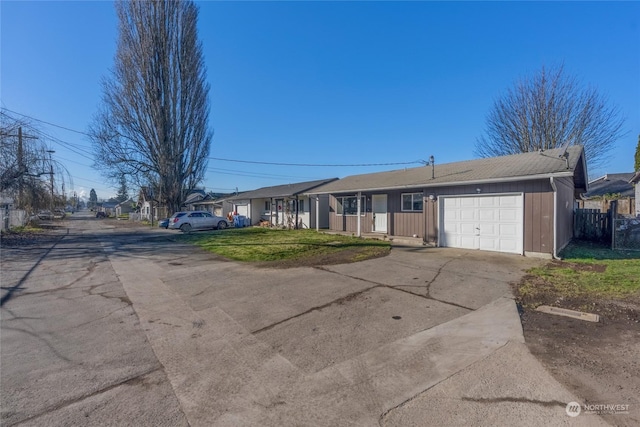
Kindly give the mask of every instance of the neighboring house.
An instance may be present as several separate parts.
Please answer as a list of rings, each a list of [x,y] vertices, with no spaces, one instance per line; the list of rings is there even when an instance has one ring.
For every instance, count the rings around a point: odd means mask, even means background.
[[[139,214],[139,220],[157,221],[168,216],[166,207],[161,205],[155,200],[152,197],[148,187],[141,187],[135,209]]]
[[[118,203],[115,207],[115,216],[119,216],[133,212],[135,210],[136,202],[132,199],[130,199],[123,202]]]
[[[528,255],[555,256],[573,237],[574,199],[587,190],[587,173],[583,147],[572,146],[565,149],[558,149],[376,173],[350,176],[327,184],[308,192],[309,196],[330,194],[330,229],[360,235],[364,233],[377,233],[388,236],[417,237],[427,243],[442,246],[506,252]]]
[[[635,173],[622,173],[608,174],[588,182],[589,191],[584,194],[579,202],[580,208],[591,209],[597,209],[605,213],[609,208],[611,200],[618,200],[618,213],[631,214],[635,216],[636,210],[634,205],[635,193],[631,180]]]
[[[190,211],[199,210],[207,211],[217,216],[226,217],[229,213],[233,211],[233,205],[229,202],[225,202],[225,199],[230,196],[229,194],[219,193],[208,193],[203,197],[193,197],[192,199],[185,203],[185,209]]]
[[[635,210],[636,216],[640,216],[640,171],[637,171],[631,178],[628,182],[634,185],[635,208]]]
[[[225,200],[233,204],[233,212],[248,218],[251,225],[256,225],[263,221],[267,221],[273,225],[279,225],[294,228],[328,228],[329,224],[328,195],[322,195],[318,197],[309,197],[305,193],[319,186],[337,180],[337,178],[327,179],[266,187],[232,196]]]
[[[194,189],[189,191],[187,196],[185,200],[182,205],[183,210],[201,210],[194,207],[199,202],[205,199],[207,196],[206,192],[202,189]]]
[[[103,202],[99,205],[99,211],[103,212],[107,214],[107,216],[114,216],[116,213],[116,207],[119,203],[118,201],[114,199],[110,199],[109,201]]]
[[[622,197],[634,197],[634,189],[632,184],[630,181],[633,177],[635,173],[631,172],[629,173],[623,173],[607,174],[591,181],[589,181],[588,188],[589,187],[588,191],[583,195],[583,199],[589,199],[595,197],[601,197],[607,195],[611,195],[618,194]]]
[[[147,187],[141,187],[139,194],[137,203],[136,208],[140,215],[140,220],[151,220],[152,214],[152,204],[153,200],[150,195],[149,188]]]

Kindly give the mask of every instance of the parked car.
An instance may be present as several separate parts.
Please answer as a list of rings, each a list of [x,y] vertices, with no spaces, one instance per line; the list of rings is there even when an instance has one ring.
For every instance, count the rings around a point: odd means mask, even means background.
[[[159,227],[167,229],[169,225],[169,218],[164,218],[159,221],[158,224]]]
[[[37,215],[37,217],[41,220],[52,220],[53,218],[53,214],[48,210],[43,210],[45,211],[40,211]]]
[[[104,212],[97,212],[96,214],[96,218],[106,218],[107,216],[108,215]]]
[[[229,224],[225,218],[216,216],[206,211],[189,211],[185,212],[176,212],[169,220],[168,228],[174,229],[178,229],[184,232],[189,232],[192,230],[215,229],[222,229],[227,228]]]

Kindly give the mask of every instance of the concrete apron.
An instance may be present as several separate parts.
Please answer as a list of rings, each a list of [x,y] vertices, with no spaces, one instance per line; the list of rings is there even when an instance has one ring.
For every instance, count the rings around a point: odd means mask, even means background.
[[[161,271],[150,260],[109,257],[131,301],[158,359],[163,365],[177,397],[191,425],[245,426],[250,425],[370,425],[389,424],[406,425],[410,423],[423,424],[425,414],[413,407],[440,383],[447,387],[459,371],[466,382],[474,381],[473,365],[495,354],[517,354],[516,362],[525,367],[537,362],[526,349],[518,314],[513,300],[503,297],[468,314],[312,373],[304,372],[279,354],[268,344],[258,339],[217,306],[196,312],[160,279]],[[492,402],[496,405],[510,404],[518,413],[511,411],[515,424],[522,423],[522,416],[532,415],[532,420],[551,419],[571,424],[573,420],[566,415],[564,405],[574,398],[543,369],[537,369],[537,375],[545,378],[540,387],[530,383],[524,395]],[[479,397],[472,394],[467,402],[460,394],[438,401],[442,412],[459,409],[461,404],[477,405]],[[531,387],[535,390],[536,401],[527,406],[525,398],[531,395]],[[470,388],[458,385],[457,394]],[[601,419],[594,417],[589,420],[599,424]],[[145,278],[140,278],[139,271],[145,271]],[[447,425],[447,417],[439,420]]]

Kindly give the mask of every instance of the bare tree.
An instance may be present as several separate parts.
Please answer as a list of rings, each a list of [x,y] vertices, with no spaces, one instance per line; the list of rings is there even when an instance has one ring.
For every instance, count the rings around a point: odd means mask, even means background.
[[[114,68],[110,76],[103,81],[103,104],[90,129],[96,153],[96,165],[116,183],[123,174],[139,185],[153,184],[156,199],[164,203],[171,212],[178,210],[184,199],[186,190],[202,181],[206,167],[212,136],[208,123],[209,110],[208,95],[209,91],[201,44],[198,40],[197,29],[198,7],[191,1],[152,0],[148,1],[120,1],[115,4],[119,23],[119,36]]]
[[[535,75],[521,80],[495,101],[487,117],[485,135],[476,140],[476,154],[482,157],[487,157],[550,149],[570,145],[583,145],[590,168],[598,168],[606,162],[618,139],[624,135],[623,129],[624,119],[616,106],[610,105],[607,98],[598,93],[595,88],[581,86],[576,77],[565,75],[563,66],[548,69],[544,67]]]
[[[58,204],[52,183],[56,182],[63,185],[67,180],[71,183],[71,177],[64,166],[53,159],[47,149],[47,136],[29,121],[16,118],[4,111],[0,111],[0,192],[13,198],[17,207],[33,212],[46,207]]]

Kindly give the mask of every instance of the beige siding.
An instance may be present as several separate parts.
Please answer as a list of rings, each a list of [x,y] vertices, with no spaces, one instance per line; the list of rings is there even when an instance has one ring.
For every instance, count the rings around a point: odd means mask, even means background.
[[[402,194],[407,192],[388,192],[388,202],[389,234],[397,236],[413,236],[414,234],[420,237],[424,237],[425,227],[424,212],[402,212]],[[421,192],[421,190],[416,191],[406,191],[412,193],[417,192]]]
[[[357,233],[357,215],[337,215],[337,203],[336,198],[332,195],[329,202],[329,226],[330,230],[349,232],[353,233]],[[373,217],[371,211],[371,194],[367,194],[363,193],[362,196],[366,197],[366,203],[364,215],[361,216],[361,233],[367,233],[372,231],[372,227]],[[347,196],[354,196],[351,194]]]

